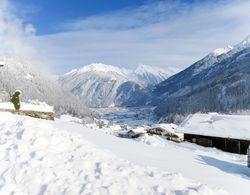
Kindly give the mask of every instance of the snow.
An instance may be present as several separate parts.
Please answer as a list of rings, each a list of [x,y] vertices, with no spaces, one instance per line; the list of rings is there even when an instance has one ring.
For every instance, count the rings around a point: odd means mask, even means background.
[[[143,143],[135,142],[100,133],[100,131],[94,131],[81,125],[62,120],[52,121],[47,121],[21,116],[17,116],[10,113],[0,113],[0,146],[1,150],[0,159],[0,194],[115,194],[184,194],[202,194],[206,195],[223,194],[227,194],[227,192],[219,187],[222,182],[228,185],[223,185],[228,189],[233,186],[228,184],[233,184],[240,194],[249,193],[249,180],[245,177],[238,176],[245,173],[236,173],[232,174],[221,171],[213,166],[198,162],[203,162],[202,159],[194,159],[198,156],[186,149],[178,148],[184,153],[188,160],[192,159],[193,164],[189,164],[190,168],[195,173],[189,176],[196,175],[202,170],[201,176],[208,171],[214,174],[214,181],[218,180],[216,173],[220,173],[220,182],[213,186],[207,185],[186,177],[176,171],[181,169],[177,160],[173,165],[171,161],[162,161],[164,157],[171,156],[178,151],[177,146],[166,148],[168,155],[162,155],[162,150],[158,151],[159,148],[146,145]],[[132,159],[136,153],[136,158],[132,160],[121,158],[126,152]],[[166,167],[151,167],[153,161],[157,162]],[[182,166],[190,162],[186,161]],[[135,163],[136,160],[141,163]],[[166,168],[170,171],[163,170]],[[116,151],[120,151],[118,155]],[[171,170],[174,166],[175,170]],[[230,171],[234,171],[232,167]]]
[[[5,61],[0,60],[0,66],[5,66],[6,65]]]
[[[27,102],[21,102],[21,106],[20,110],[30,110],[34,111],[49,112],[54,112],[53,109],[54,109],[53,106],[51,106],[45,103],[46,102],[42,102],[35,100],[30,100]],[[14,107],[12,103],[10,102],[0,102],[0,109],[14,109]]]
[[[223,48],[218,48],[213,51],[212,54],[217,57],[218,56],[223,55],[221,54],[225,54],[232,50],[234,48],[232,46],[228,46]]]
[[[135,74],[141,75],[148,74],[152,74],[157,76],[162,75],[166,75],[164,74],[168,75],[172,74],[172,75],[178,72],[179,70],[178,68],[172,67],[164,67],[166,68],[160,67],[147,65],[141,64],[139,64],[137,68],[134,71]]]
[[[162,67],[152,66],[141,64],[138,65],[138,66],[132,73],[129,77],[128,79],[131,81],[137,82],[143,86],[153,86],[157,84],[175,74],[179,72],[181,70],[175,67]]]
[[[119,68],[112,65],[108,65],[100,63],[96,63],[92,64],[84,66],[80,69],[79,68],[78,74],[84,73],[87,72],[93,72],[93,71],[108,73],[108,72],[112,72],[122,75],[126,76],[128,74],[129,70],[123,68]]]
[[[159,127],[165,130],[166,131],[176,135],[179,137],[183,138],[184,140],[184,136],[183,133],[180,133],[176,132],[176,130],[178,126],[172,123],[168,124],[164,123],[161,123],[153,125],[153,127]]]
[[[90,107],[111,107],[118,106],[122,104],[122,99],[120,99],[125,90],[127,92],[126,85],[126,81],[129,86],[130,90],[140,90],[136,87],[142,88],[147,87],[150,85],[151,87],[157,84],[176,73],[178,70],[175,68],[168,67],[164,68],[158,68],[154,66],[139,65],[137,69],[133,70],[118,67],[104,64],[100,63],[86,65],[79,69],[75,69],[59,77],[58,82],[76,95],[77,95]]]
[[[162,79],[166,79],[167,77],[176,73],[180,70],[179,69],[174,67],[164,67],[166,68],[161,67],[139,64],[137,68],[134,70],[124,68],[120,68],[112,65],[108,65],[101,63],[95,63],[88,65],[84,66],[78,70],[76,69],[74,69],[64,75],[79,74],[80,74],[88,72],[101,72],[106,73],[111,72],[116,73],[120,75],[125,77],[128,80],[135,80],[135,78],[131,78],[131,77],[135,77],[137,75],[146,75],[148,74],[156,76],[154,77],[159,77]]]
[[[23,77],[26,78],[28,80],[30,80],[34,77],[30,74],[27,74]]]
[[[245,49],[243,48],[249,47],[250,43],[250,35],[248,35],[244,40],[235,46],[235,49],[240,50],[241,49]]]
[[[248,115],[227,115],[215,113],[210,113],[208,114],[199,114],[189,115],[177,129],[177,132],[200,135],[208,136],[212,136],[226,138],[232,138],[237,139],[250,140],[250,128],[249,130],[250,122],[250,116]]]
[[[82,123],[82,119],[80,119],[76,117],[74,117],[70,115],[61,115],[60,118],[60,120],[68,122],[79,123],[81,124]]]

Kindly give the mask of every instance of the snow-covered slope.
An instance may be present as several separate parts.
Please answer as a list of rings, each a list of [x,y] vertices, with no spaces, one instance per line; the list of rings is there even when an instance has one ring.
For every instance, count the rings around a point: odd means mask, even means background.
[[[119,86],[126,81],[126,77],[125,77],[123,72],[118,68],[114,67],[110,65],[98,64],[91,64],[93,65],[86,66],[78,70],[73,70],[60,77],[59,82],[60,84],[70,90],[74,94],[80,97],[82,101],[86,102],[88,106],[95,107],[108,107],[115,104],[114,103],[116,96],[116,91]]]
[[[124,68],[120,68],[110,65],[103,64],[101,63],[95,63],[97,64],[92,64],[85,66],[84,66],[78,70],[78,73],[94,72],[111,73],[115,73],[119,75],[123,75],[125,78],[130,72],[130,71]]]
[[[41,102],[37,100],[31,100],[27,102],[21,102],[21,106],[20,110],[24,110],[45,112],[54,112],[54,107],[49,105],[44,102]],[[14,107],[12,103],[10,102],[0,102],[0,109],[14,109]]]
[[[55,110],[57,114],[64,113],[68,113],[80,115],[90,114],[90,111],[76,97],[56,83],[56,82],[44,73],[40,71],[32,64],[28,62],[14,57],[8,56],[2,56],[0,59],[1,62],[4,62],[4,66],[0,68],[0,100],[9,101],[10,95],[17,89],[22,91],[21,101],[25,101],[32,100],[37,100],[48,103],[50,105],[54,106]]]
[[[199,61],[179,73],[157,85],[154,91],[154,103],[161,102],[157,107],[156,112],[160,117],[178,114],[183,115],[198,112],[234,112],[240,110],[246,110],[250,109],[250,101],[249,103],[250,95],[250,39],[249,37],[233,47],[229,47],[222,49],[217,49]]]
[[[59,78],[58,80],[60,84],[68,89],[73,93],[78,96],[91,107],[107,107],[116,105],[120,106],[129,105],[131,106],[136,104],[136,102],[140,102],[142,100],[138,100],[137,94],[144,94],[143,89],[152,86],[167,78],[173,74],[177,72],[177,69],[171,68],[166,69],[141,65],[135,70],[129,70],[124,68],[120,68],[110,65],[98,64],[93,64],[85,66],[79,69],[75,69],[67,73]]]
[[[196,195],[249,194],[250,173],[245,164],[246,160],[245,156],[225,153],[215,149],[209,149],[187,143],[179,144],[151,136],[150,140],[161,142],[161,145],[151,146],[142,142],[119,138],[104,133],[99,129],[89,129],[81,125],[62,120],[48,121],[15,115],[8,113],[0,113],[0,137],[1,147],[0,164],[1,182],[0,194],[105,194],[109,195],[126,194],[176,194],[181,195],[192,194]]]

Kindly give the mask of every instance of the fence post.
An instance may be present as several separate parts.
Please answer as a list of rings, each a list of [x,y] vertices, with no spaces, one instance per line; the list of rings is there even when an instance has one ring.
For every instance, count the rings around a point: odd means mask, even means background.
[[[247,151],[247,155],[248,153],[247,158],[247,165],[250,169],[250,146]]]

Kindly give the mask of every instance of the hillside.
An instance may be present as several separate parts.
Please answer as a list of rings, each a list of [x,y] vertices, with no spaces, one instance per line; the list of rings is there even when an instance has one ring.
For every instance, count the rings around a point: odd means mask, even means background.
[[[157,115],[160,117],[168,116],[171,121],[176,114],[184,115],[197,112],[223,112],[227,113],[250,109],[250,45],[249,38],[245,39],[245,40],[233,47],[229,47],[224,49],[218,49],[211,53],[207,56],[181,72],[173,76],[156,86],[154,92],[154,102],[161,102],[155,110]]]
[[[92,64],[83,67],[79,69],[75,69],[67,73],[59,78],[58,81],[61,85],[65,87],[74,94],[78,96],[84,102],[91,107],[99,107],[122,106],[136,106],[145,104],[145,98],[142,101],[142,97],[145,97],[147,91],[147,88],[151,87],[167,78],[171,75],[178,71],[178,69],[170,68],[163,69],[163,68],[152,67],[144,65],[139,65],[134,71],[129,69],[119,68],[111,65],[99,64]]]
[[[84,105],[83,103],[79,101],[77,97],[73,96],[71,93],[64,89],[48,76],[40,71],[38,71],[36,67],[30,63],[17,58],[12,57],[8,56],[1,56],[0,60],[4,66],[0,68],[0,89],[1,93],[0,99],[7,101],[9,101],[10,94],[11,94],[17,89],[22,91],[22,95],[21,100],[24,101],[33,100],[37,100],[48,103],[50,105],[54,106],[55,110],[57,114],[66,113],[70,113],[74,115],[90,115],[91,113]]]
[[[32,194],[119,194],[177,194],[181,195],[190,194],[210,195],[241,194],[249,194],[249,171],[245,164],[246,162],[245,156],[227,153],[214,149],[203,148],[189,143],[178,144],[159,138],[150,136],[140,140],[132,140],[119,138],[105,133],[102,129],[89,129],[81,124],[77,124],[60,119],[53,121],[48,121],[13,115],[9,113],[0,113],[0,138],[2,150],[0,171],[2,175],[0,193],[5,194],[17,193]],[[154,146],[149,144],[153,141],[159,143]]]

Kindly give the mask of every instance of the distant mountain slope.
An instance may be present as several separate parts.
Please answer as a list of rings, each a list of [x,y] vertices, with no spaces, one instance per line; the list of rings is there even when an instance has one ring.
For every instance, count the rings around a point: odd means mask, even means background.
[[[86,66],[78,70],[73,70],[59,78],[59,83],[64,86],[68,89],[74,94],[79,96],[82,101],[86,102],[86,104],[92,107],[107,107],[113,105],[115,100],[116,95],[116,91],[119,86],[127,80],[125,76],[120,69],[109,65],[99,64],[91,64],[93,65]]]
[[[156,86],[155,91],[154,89],[155,102],[161,102],[155,110],[158,116],[162,117],[166,116],[171,117],[171,115],[180,114],[186,114],[196,112],[209,112],[213,111],[222,112],[227,112],[250,109],[250,39],[248,38],[236,46],[222,49],[218,49],[211,53],[207,56],[181,72],[173,76]]]
[[[170,75],[174,73],[175,69],[168,69],[166,70],[148,66],[141,65],[134,71],[109,65],[101,64],[92,64],[83,67],[79,69],[75,69],[66,74],[62,76],[58,80],[60,84],[68,89],[74,94],[79,96],[88,106],[93,107],[99,107],[122,106],[128,106],[143,105],[142,98],[138,94],[145,95],[145,89],[149,86],[153,86],[166,78]]]
[[[5,100],[9,100],[9,94],[12,94],[15,90],[19,89],[23,92],[21,97],[22,101],[26,101],[30,99],[33,99],[46,102],[47,103],[54,106],[57,114],[64,113],[69,113],[80,116],[81,115],[89,115],[91,112],[79,101],[77,97],[73,96],[71,93],[64,89],[48,76],[42,73],[35,68],[31,63],[13,57],[5,56],[0,57],[0,62],[5,65],[0,68],[0,83],[1,99]]]
[[[130,76],[130,80],[140,84],[143,86],[153,86],[163,81],[169,77],[175,74],[180,71],[178,68],[170,67],[164,68],[156,67],[145,65],[140,64],[132,73]]]

